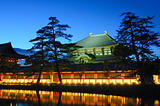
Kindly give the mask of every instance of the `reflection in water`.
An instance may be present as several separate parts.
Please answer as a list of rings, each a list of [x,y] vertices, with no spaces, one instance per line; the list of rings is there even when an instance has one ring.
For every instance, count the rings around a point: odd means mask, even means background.
[[[99,106],[103,105],[130,105],[132,106],[141,105],[141,102],[143,101],[142,105],[143,104],[145,104],[145,101],[141,99],[137,98],[133,98],[118,96],[106,95],[96,94],[80,93],[62,92],[43,91],[42,91],[24,90],[0,90],[0,102],[3,103],[2,101],[10,101],[10,105],[7,106],[16,106],[13,104],[17,103],[18,105],[19,106],[21,103],[21,106],[25,105],[26,106],[26,104],[31,105],[36,104],[40,106],[41,105],[57,104],[57,105],[61,104],[76,105],[95,105]],[[157,106],[159,105],[159,101],[158,100],[154,100],[152,104]],[[149,101],[148,99],[147,101]]]
[[[41,106],[41,101],[39,91],[40,90],[36,90],[36,92],[38,100],[38,105]]]

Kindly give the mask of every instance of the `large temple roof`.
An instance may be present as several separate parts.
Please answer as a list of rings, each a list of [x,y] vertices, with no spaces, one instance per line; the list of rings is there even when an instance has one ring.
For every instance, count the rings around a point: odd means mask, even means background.
[[[17,53],[16,54],[16,50],[15,52],[10,42],[8,43],[0,44],[0,56],[2,56],[14,58],[23,58],[26,56],[21,55]]]
[[[109,46],[117,44],[117,43],[111,36],[104,34],[99,34],[95,35],[92,35],[85,38],[77,42],[76,45],[81,46],[84,48],[89,48],[100,47]]]

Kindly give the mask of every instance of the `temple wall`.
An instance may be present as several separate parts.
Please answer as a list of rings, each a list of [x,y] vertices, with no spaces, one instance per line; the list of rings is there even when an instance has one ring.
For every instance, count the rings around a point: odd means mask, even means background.
[[[108,72],[108,75],[105,75],[106,72],[104,71],[83,71],[81,72],[61,72],[62,79],[62,83],[65,84],[140,84],[139,80],[139,76],[138,75],[134,76],[132,76],[132,73],[128,71],[124,72],[120,71],[112,71]],[[28,77],[24,76],[22,72],[21,74],[23,75],[18,76],[15,76],[15,75],[11,73],[6,73],[8,74],[0,74],[0,83],[6,84],[21,83],[35,83],[37,82],[38,74],[36,74],[32,76]],[[40,83],[48,84],[53,83],[59,83],[59,81],[58,76],[56,72],[52,72],[46,73],[48,72],[42,72],[42,74],[41,78]],[[158,75],[155,75],[153,76],[155,84],[159,84],[160,82],[159,76]]]

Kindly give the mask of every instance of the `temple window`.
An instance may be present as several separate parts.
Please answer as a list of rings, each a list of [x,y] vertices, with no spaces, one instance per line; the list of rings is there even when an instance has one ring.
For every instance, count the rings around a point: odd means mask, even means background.
[[[62,78],[71,78],[71,75],[63,75]]]
[[[134,74],[125,74],[124,78],[136,78],[136,75]]]
[[[78,56],[78,52],[76,51],[74,51],[73,54],[73,56]]]
[[[13,79],[16,79],[16,76],[12,76],[9,78]]]
[[[32,79],[32,76],[27,76],[29,77],[25,77],[28,79]]]
[[[34,79],[37,79],[38,77],[38,75],[34,75]]]
[[[80,55],[85,54],[85,49],[80,49],[82,50],[79,50]]]
[[[43,79],[50,79],[50,75],[45,75],[44,74]]]
[[[20,76],[19,74],[18,79],[23,79],[25,77],[21,75]]]
[[[2,77],[5,79],[8,79],[10,77],[6,75]]]
[[[111,55],[111,51],[110,48],[104,48],[104,55]]]
[[[74,78],[81,78],[82,76],[78,74],[76,74],[75,73]]]
[[[2,92],[2,95],[7,96],[8,96],[8,92]]]
[[[53,77],[56,78],[54,77],[58,78],[58,75],[56,74],[55,73]]]
[[[111,73],[110,78],[122,78],[121,74],[112,74]]]
[[[103,74],[99,74],[98,73],[97,78],[106,78],[108,77]]]
[[[102,49],[100,48],[96,48],[96,55],[104,55],[102,53]]]
[[[87,75],[85,75],[85,78],[94,78],[94,75],[93,74],[89,75],[91,74]]]
[[[90,54],[94,54],[94,53],[93,49],[87,49],[87,53]]]

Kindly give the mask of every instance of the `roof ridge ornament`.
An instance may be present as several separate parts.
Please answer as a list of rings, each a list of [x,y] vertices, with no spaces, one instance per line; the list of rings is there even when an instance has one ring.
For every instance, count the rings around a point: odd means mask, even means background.
[[[108,33],[105,29],[105,32],[104,30],[106,36]]]
[[[93,33],[89,33],[89,36],[92,36]]]

